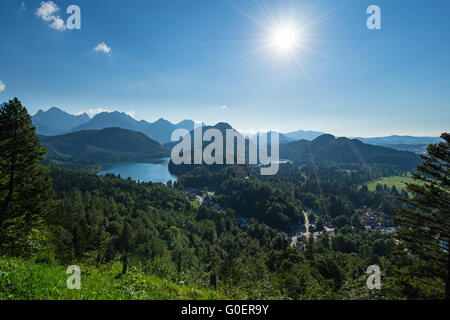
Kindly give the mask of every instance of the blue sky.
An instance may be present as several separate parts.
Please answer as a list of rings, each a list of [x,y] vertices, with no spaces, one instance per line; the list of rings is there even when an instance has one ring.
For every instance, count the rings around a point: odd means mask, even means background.
[[[48,16],[35,14],[42,3],[37,0],[0,0],[0,100],[5,101],[15,96],[19,97],[33,115],[38,110],[57,106],[71,113],[104,109],[128,112],[138,119],[153,121],[162,117],[174,122],[186,119],[200,120],[212,124],[224,120],[240,130],[276,129],[286,132],[299,129],[323,131],[342,136],[380,136],[393,134],[436,135],[449,130],[450,118],[450,0],[423,1],[419,0],[349,0],[256,1],[250,0],[125,0],[53,0],[60,10]],[[268,47],[271,29],[291,22],[301,34],[296,54],[279,54],[273,47]],[[66,8],[73,3],[81,7],[81,30],[57,30],[58,24],[51,23],[67,20]],[[369,30],[366,26],[366,9],[373,3],[381,8],[381,30]],[[93,50],[101,43],[108,52]]]

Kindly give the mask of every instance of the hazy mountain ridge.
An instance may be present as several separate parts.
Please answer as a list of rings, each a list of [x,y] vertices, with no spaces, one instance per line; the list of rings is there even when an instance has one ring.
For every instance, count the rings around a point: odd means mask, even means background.
[[[181,128],[189,131],[193,129],[195,125],[194,121],[190,120],[184,120],[177,124],[174,124],[169,121],[162,118],[159,119],[153,123],[142,120],[138,121],[125,113],[117,112],[110,112],[112,113],[105,112],[95,115],[90,121],[75,128],[71,131],[92,130],[101,130],[110,127],[117,127],[131,130],[143,133],[152,139],[157,141],[162,144],[170,142],[173,131]]]
[[[175,124],[162,118],[152,123],[144,120],[139,121],[127,114],[122,112],[103,112],[96,115],[91,119],[87,114],[77,115],[72,115],[55,107],[45,111],[40,110],[32,119],[38,134],[50,136],[60,135],[72,132],[87,130],[101,130],[107,128],[116,127],[130,130],[140,132],[157,141],[161,144],[170,144],[173,131],[180,128],[185,129],[190,132],[195,128],[195,122],[191,120],[184,120]],[[442,140],[438,137],[420,137],[391,135],[393,136],[367,138],[357,137],[363,143],[388,147],[398,150],[406,150],[418,153],[422,153],[428,144],[441,142]],[[298,130],[293,132],[283,133],[279,133],[279,140],[280,144],[286,144],[294,141],[305,140],[311,141],[325,134],[318,131],[310,131]],[[204,129],[210,128],[203,123]],[[240,134],[249,137],[253,135]]]
[[[391,145],[391,146],[398,145],[425,145],[434,144],[444,141],[439,137],[428,137],[406,136],[393,135],[389,136],[381,137],[365,138],[359,137],[355,138],[365,143],[384,146]]]
[[[143,133],[152,139],[157,141],[162,144],[170,142],[171,135],[174,130],[181,128],[185,129],[189,131],[195,127],[195,122],[191,120],[184,120],[176,124],[174,124],[162,118],[153,123],[148,122],[144,120],[138,121],[127,114],[122,112],[103,112],[96,115],[91,119],[87,114],[77,116],[69,114],[55,107],[45,111],[40,110],[33,118],[33,124],[37,127],[37,134],[49,136],[62,135],[67,133],[88,130],[100,130],[114,127],[126,129]]]
[[[37,130],[37,134],[46,135],[57,135],[66,133],[70,131],[74,128],[87,122],[90,121],[90,117],[86,113],[79,115],[73,115],[66,112],[56,107],[53,107],[46,111],[40,110],[31,118]]]
[[[286,133],[283,134],[292,141],[301,140],[313,140],[318,137],[324,134],[323,132],[313,131],[310,130],[306,131],[302,130],[298,130],[292,132]]]

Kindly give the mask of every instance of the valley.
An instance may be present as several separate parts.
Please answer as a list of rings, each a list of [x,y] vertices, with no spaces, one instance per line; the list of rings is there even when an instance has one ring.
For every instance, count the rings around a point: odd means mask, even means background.
[[[87,292],[82,296],[89,299],[151,299],[159,297],[169,299],[208,299],[212,298],[245,299],[358,299],[404,299],[409,297],[409,288],[395,272],[407,272],[412,262],[410,255],[400,260],[396,257],[397,233],[402,230],[396,223],[399,210],[407,209],[402,199],[414,199],[416,193],[404,190],[405,182],[416,182],[409,176],[422,161],[417,154],[364,143],[358,140],[323,134],[311,140],[300,140],[280,144],[279,171],[273,175],[260,175],[260,165],[248,163],[225,165],[200,163],[175,165],[168,157],[173,145],[160,143],[141,132],[117,127],[81,130],[53,136],[38,135],[25,114],[30,142],[15,144],[14,148],[37,148],[32,152],[19,151],[21,156],[37,156],[31,172],[40,182],[29,190],[26,184],[19,187],[26,192],[39,192],[39,197],[17,202],[23,209],[8,212],[8,221],[25,235],[22,225],[16,223],[15,214],[34,208],[40,217],[29,234],[38,237],[34,230],[44,233],[40,246],[24,237],[19,243],[8,239],[18,239],[20,233],[5,232],[0,243],[11,243],[9,247],[0,247],[7,257],[0,257],[0,298],[19,299],[26,294],[16,286],[20,282],[29,286],[26,267],[37,268],[43,278],[28,294],[31,299],[76,299],[80,297],[57,285],[51,293],[44,287],[62,276],[49,275],[67,264],[81,265],[87,274]],[[374,261],[388,274],[382,289],[374,294],[365,287],[365,269]],[[444,288],[441,281],[426,277],[426,285],[439,289],[431,293],[425,288],[415,297],[420,299],[442,297]],[[228,123],[217,123],[213,128],[223,131],[232,128]],[[12,101],[8,106],[23,110],[19,101]],[[198,149],[203,152],[210,144],[204,141]],[[11,140],[5,140],[3,146],[7,148]],[[106,280],[113,285],[102,286]]]
[[[55,301],[77,300],[75,310],[84,313],[85,300],[140,301],[99,306],[103,318],[105,310],[147,315],[169,319],[251,317],[286,319],[282,312],[303,316],[309,307],[314,317],[346,317],[351,313],[345,300],[370,301],[367,310],[386,316],[385,301],[397,300],[402,317],[413,306],[425,309],[424,303],[403,303],[410,300],[437,301],[427,311],[450,299],[450,104],[450,81],[449,0],[420,1],[252,0],[155,1],[85,0],[72,5],[62,0],[0,0],[0,307],[11,305],[12,312],[37,309],[38,302],[21,309],[24,300],[42,300],[54,313]]]

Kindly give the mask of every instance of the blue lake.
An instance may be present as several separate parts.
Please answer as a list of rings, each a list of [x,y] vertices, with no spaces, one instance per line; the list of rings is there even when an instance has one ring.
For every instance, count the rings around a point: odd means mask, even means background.
[[[101,175],[108,174],[108,173],[112,174],[119,175],[123,178],[130,178],[137,181],[138,180],[145,182],[159,182],[166,183],[170,180],[174,181],[178,178],[171,174],[168,169],[170,158],[165,158],[163,159],[158,159],[152,160],[152,163],[134,163],[130,162],[120,163],[106,163],[102,164],[102,171],[97,174]]]

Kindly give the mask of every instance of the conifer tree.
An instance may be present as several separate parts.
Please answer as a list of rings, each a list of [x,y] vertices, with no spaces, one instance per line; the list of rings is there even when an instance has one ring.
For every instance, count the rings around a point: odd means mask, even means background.
[[[1,106],[0,111],[0,251],[10,254],[17,255],[30,254],[33,247],[32,235],[44,217],[51,193],[51,184],[43,166],[39,164],[45,153],[45,149],[42,149],[30,116],[19,100],[15,98]]]
[[[123,226],[118,242],[119,248],[122,253],[122,258],[121,258],[123,265],[122,271],[122,275],[125,275],[127,272],[129,257],[131,253],[132,247],[132,242],[131,244],[132,239],[131,228],[128,223],[125,222],[124,226]]]
[[[395,234],[399,242],[400,252],[409,254],[417,259],[423,276],[436,277],[441,279],[445,284],[446,299],[449,299],[449,252],[448,248],[450,228],[450,134],[445,133],[440,136],[445,141],[438,144],[428,146],[427,151],[428,155],[422,156],[424,162],[417,167],[417,172],[413,174],[414,183],[407,183],[407,190],[416,196],[402,200],[410,206],[398,209],[398,214],[394,219],[394,223],[399,227]]]

